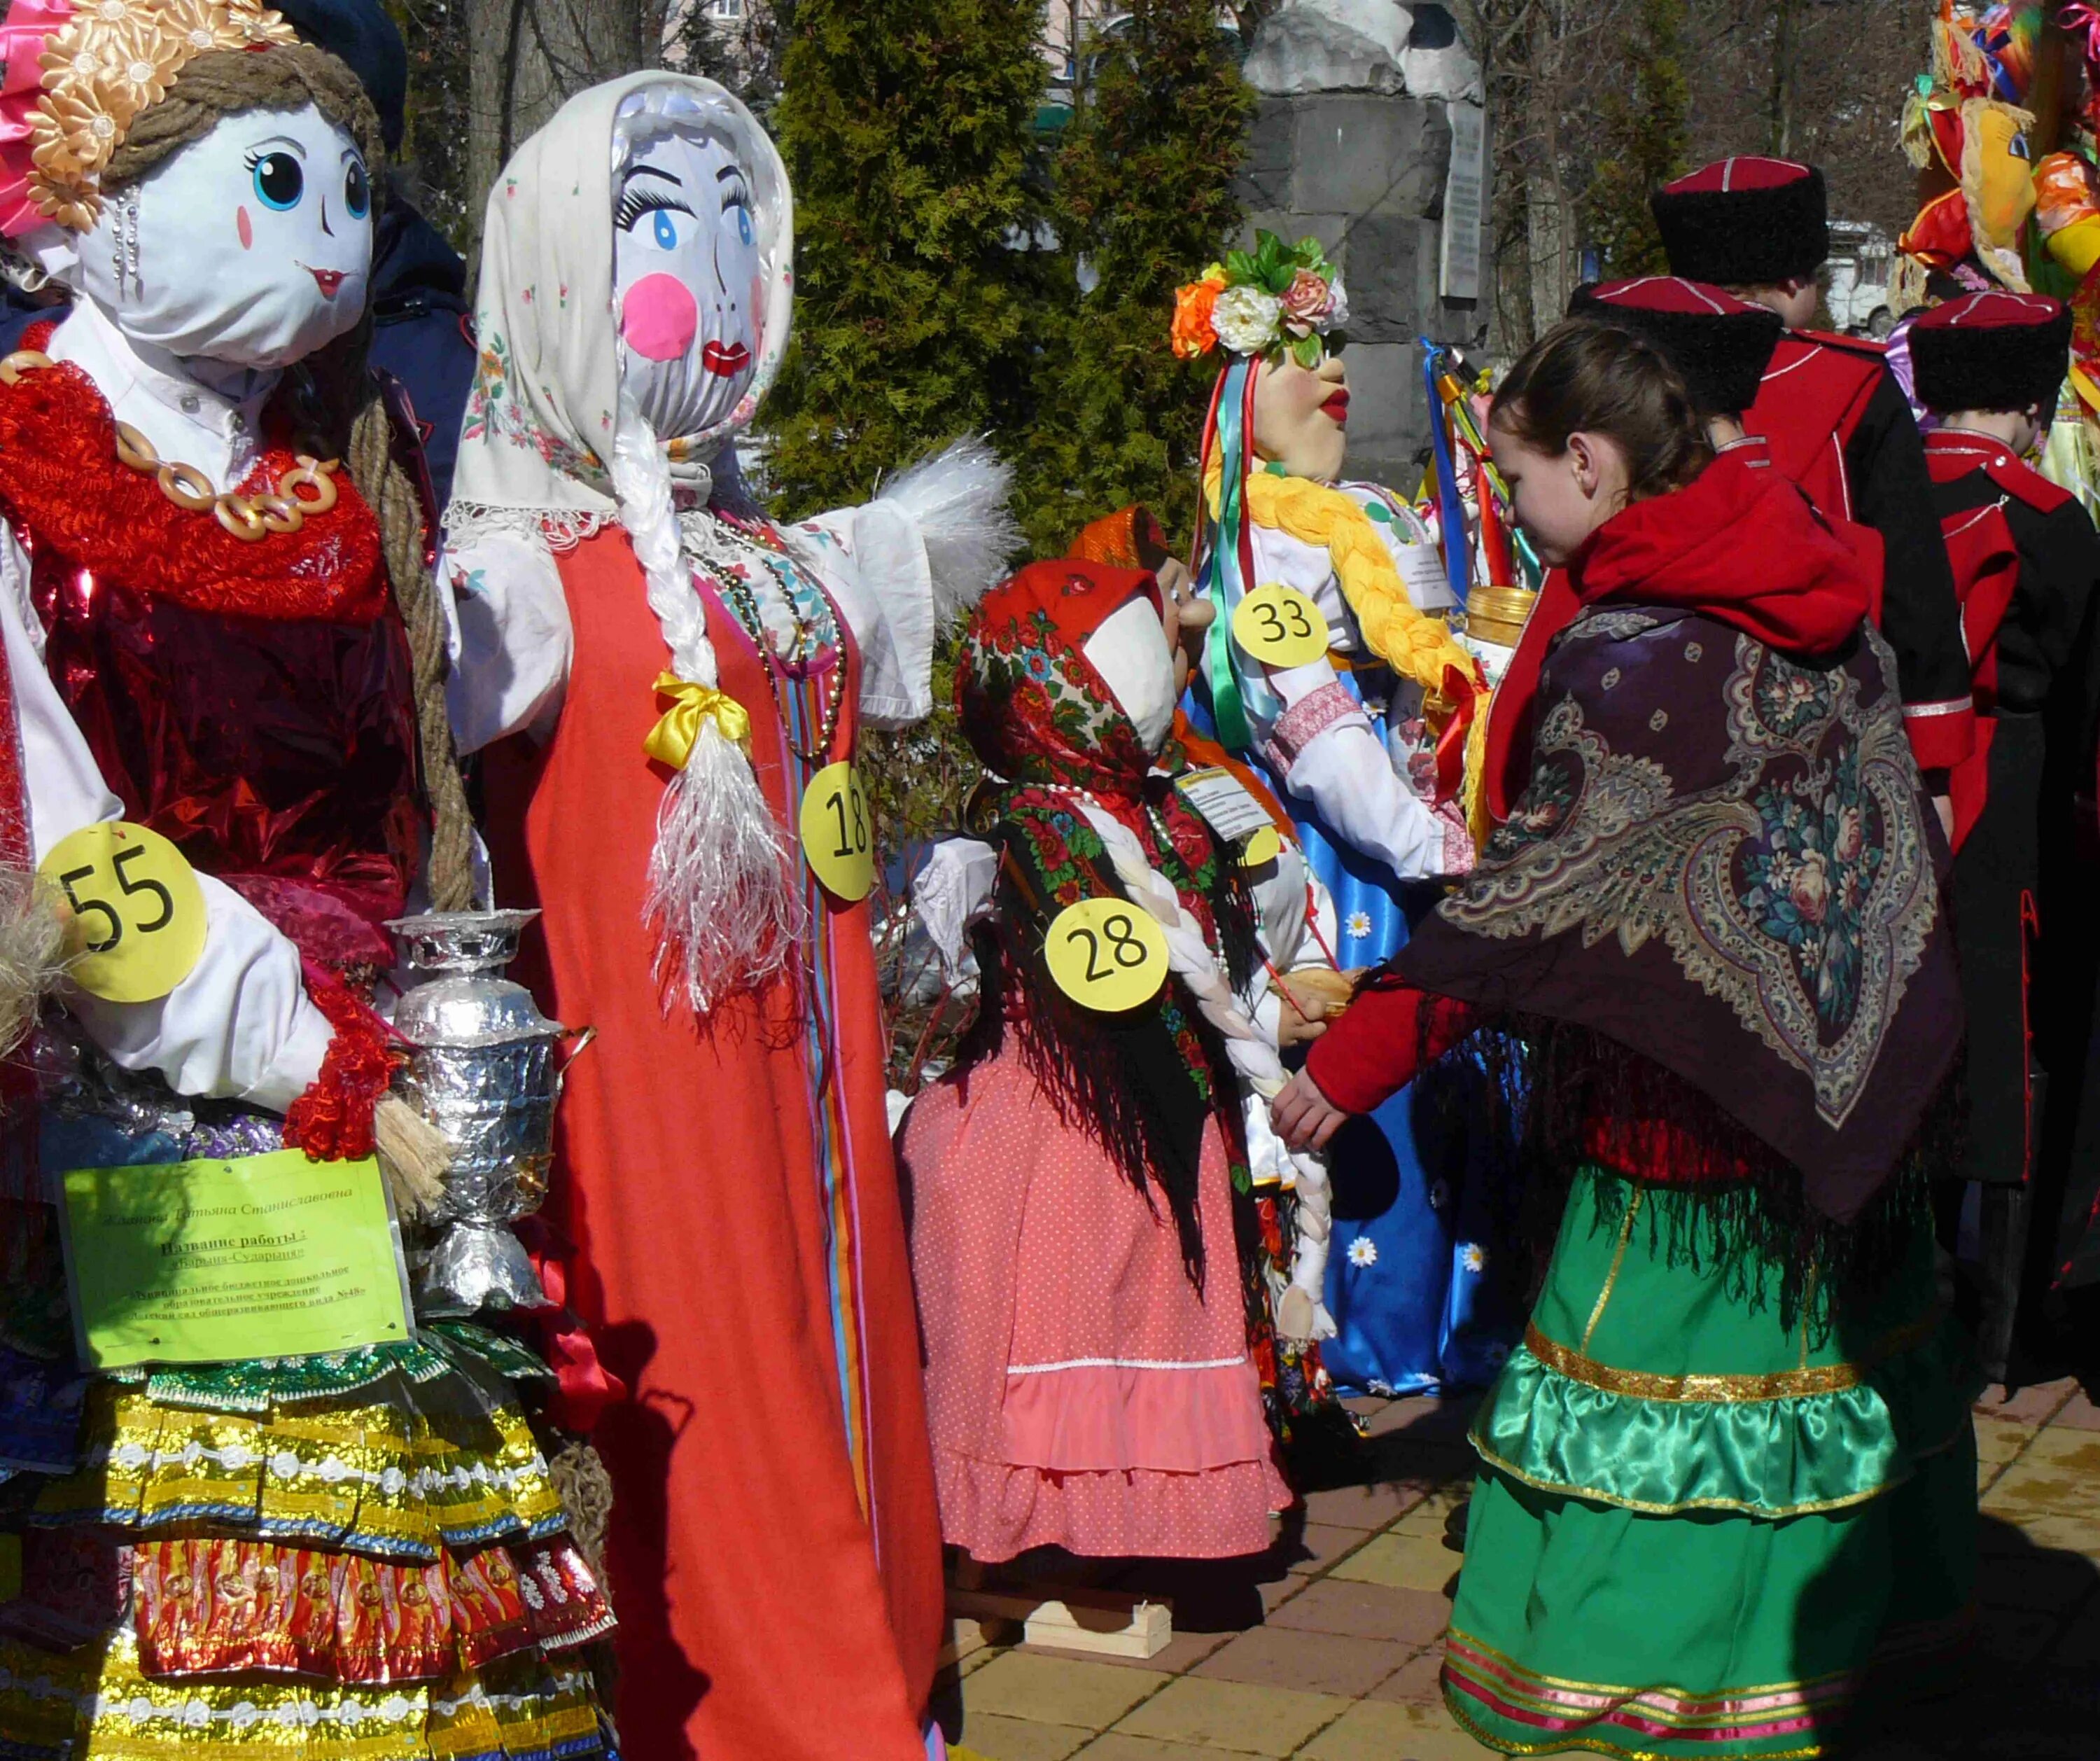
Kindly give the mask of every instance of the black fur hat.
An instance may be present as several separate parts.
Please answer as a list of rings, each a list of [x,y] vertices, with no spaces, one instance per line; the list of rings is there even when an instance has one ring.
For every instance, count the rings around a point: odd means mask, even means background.
[[[1568,316],[1601,319],[1643,336],[1657,348],[1684,378],[1698,412],[1704,416],[1740,414],[1754,403],[1762,376],[1784,328],[1780,316],[1764,307],[1743,302],[1719,288],[1674,277],[1654,276],[1581,287],[1571,298]]]
[[[2052,298],[1992,290],[1966,295],[1930,310],[1912,324],[1908,341],[1917,400],[1935,412],[2023,410],[2036,404],[2052,412],[2067,369],[2072,320],[2069,311]]]
[[[1714,162],[1667,185],[1651,198],[1651,206],[1671,271],[1691,280],[1730,287],[1775,285],[1792,278],[1814,276],[1829,254],[1825,179],[1818,168],[1772,158],[1735,157]]]

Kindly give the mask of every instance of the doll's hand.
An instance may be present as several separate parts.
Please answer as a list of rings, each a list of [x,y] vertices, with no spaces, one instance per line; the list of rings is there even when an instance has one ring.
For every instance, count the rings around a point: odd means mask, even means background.
[[[1331,1106],[1305,1070],[1298,1072],[1270,1103],[1271,1127],[1291,1150],[1321,1150],[1349,1115]]]

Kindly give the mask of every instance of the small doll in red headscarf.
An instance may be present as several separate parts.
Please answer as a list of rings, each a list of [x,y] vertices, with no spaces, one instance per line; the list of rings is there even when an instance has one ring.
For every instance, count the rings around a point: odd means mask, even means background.
[[[957,695],[966,735],[993,777],[984,804],[1000,863],[990,921],[979,930],[982,1012],[955,1072],[919,1097],[900,1138],[927,1359],[927,1393],[944,1538],[985,1562],[1050,1543],[1089,1556],[1229,1556],[1267,1547],[1269,1515],[1288,1502],[1261,1401],[1265,1297],[1243,1284],[1234,1192],[1248,1185],[1237,1079],[1274,1053],[1237,1000],[1255,944],[1252,911],[1230,851],[1154,767],[1172,728],[1176,673],[1151,574],[1070,560],[1033,565],[990,596],[976,615],[957,664]],[[1091,1008],[1060,987],[1046,959],[1046,936],[1065,909],[1090,898],[1123,903],[1158,926],[1168,947],[1167,975],[1147,1000],[1114,1012]]]

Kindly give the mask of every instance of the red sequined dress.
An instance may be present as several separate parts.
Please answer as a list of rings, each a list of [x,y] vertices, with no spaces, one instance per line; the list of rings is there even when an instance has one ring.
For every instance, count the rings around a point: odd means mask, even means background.
[[[42,1761],[129,1761],[253,1752],[376,1761],[611,1752],[579,1647],[611,1626],[606,1600],[574,1543],[527,1407],[549,1379],[540,1359],[503,1336],[461,1322],[422,1327],[411,1343],[307,1357],[86,1375],[76,1367],[63,1295],[53,1298],[56,1227],[33,1186],[14,1198],[2,1343],[29,1381],[0,1397],[0,1549],[20,1551],[19,1589],[0,1602],[0,1753]],[[0,510],[23,551],[50,680],[109,796],[262,912],[326,981],[392,963],[382,923],[404,904],[421,833],[410,664],[372,511],[341,474],[335,505],[258,542],[244,541],[117,460],[112,413],[84,370],[60,364],[0,386]],[[41,1037],[42,1106],[11,1128],[37,1130],[45,1181],[67,1167],[254,1155],[281,1147],[283,1120],[260,1106],[186,1094],[101,1057],[85,1004],[79,1021],[54,1017]],[[24,832],[37,814],[37,766],[57,764],[42,734],[24,740],[30,785],[11,822]],[[270,447],[242,488],[267,489],[295,461]]]

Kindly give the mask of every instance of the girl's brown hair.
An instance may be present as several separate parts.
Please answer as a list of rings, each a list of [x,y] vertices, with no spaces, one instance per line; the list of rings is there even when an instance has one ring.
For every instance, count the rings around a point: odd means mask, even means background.
[[[1587,318],[1564,321],[1538,339],[1513,365],[1495,392],[1489,419],[1519,439],[1552,457],[1564,452],[1570,435],[1579,431],[1608,436],[1623,451],[1630,473],[1629,501],[1665,494],[1691,482],[1714,456],[1705,428],[1682,377],[1652,342],[1626,330]]]

